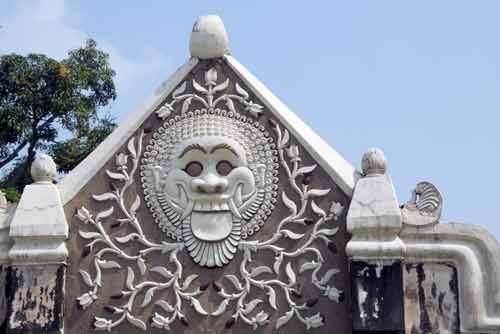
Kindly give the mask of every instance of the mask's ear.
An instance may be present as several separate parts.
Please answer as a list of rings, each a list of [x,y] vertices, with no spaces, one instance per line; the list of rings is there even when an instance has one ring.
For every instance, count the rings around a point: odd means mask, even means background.
[[[153,166],[155,167],[150,167],[151,170],[153,175],[154,183],[154,188],[156,192],[158,192],[162,191],[163,185],[162,178],[163,180],[164,173],[164,169],[160,166]]]
[[[256,187],[259,188],[263,188],[265,184],[265,176],[266,166],[263,164],[258,164],[256,167],[257,173],[255,183],[256,181]]]

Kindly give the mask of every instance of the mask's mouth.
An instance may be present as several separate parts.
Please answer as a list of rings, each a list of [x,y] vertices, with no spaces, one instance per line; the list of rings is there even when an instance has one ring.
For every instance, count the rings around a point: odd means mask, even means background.
[[[233,222],[233,214],[227,210],[225,211],[193,211],[190,218],[191,220],[191,229],[194,236],[201,240],[212,242],[223,240],[229,236],[232,230]]]

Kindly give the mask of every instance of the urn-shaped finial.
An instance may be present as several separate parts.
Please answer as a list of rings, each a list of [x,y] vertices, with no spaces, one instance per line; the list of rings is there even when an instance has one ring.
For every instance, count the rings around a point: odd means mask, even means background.
[[[56,164],[50,156],[45,154],[38,154],[35,159],[31,166],[31,176],[35,183],[44,182],[52,182],[55,177],[57,172],[56,168]]]
[[[190,40],[190,48],[191,56],[203,59],[208,59],[221,57],[229,53],[229,40],[223,23],[219,16],[215,15],[199,16],[193,27]]]
[[[386,170],[386,161],[384,153],[381,149],[373,147],[368,149],[363,155],[362,160],[362,168],[364,176],[377,175],[381,175],[385,174]]]

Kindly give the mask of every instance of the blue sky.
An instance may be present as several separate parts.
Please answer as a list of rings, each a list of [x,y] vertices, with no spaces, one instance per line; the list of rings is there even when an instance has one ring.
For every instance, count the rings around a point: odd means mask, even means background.
[[[26,1],[0,0],[0,54],[14,52],[20,53],[41,52],[57,58],[63,58],[68,49],[82,46],[86,38],[93,38],[111,57],[111,62],[117,73],[118,99],[111,105],[111,111],[120,120],[135,109],[163,80],[188,59],[188,43],[190,31],[197,16],[205,14],[220,14],[229,34],[232,54],[349,161],[359,168],[362,153],[370,146],[379,146],[385,151],[391,176],[401,203],[406,201],[414,184],[421,179],[433,182],[445,196],[443,219],[483,225],[500,238],[500,220],[496,217],[495,208],[500,205],[500,178],[496,175],[500,165],[500,45],[498,41],[500,1],[320,1],[108,1],[96,0],[78,1],[60,0]]]

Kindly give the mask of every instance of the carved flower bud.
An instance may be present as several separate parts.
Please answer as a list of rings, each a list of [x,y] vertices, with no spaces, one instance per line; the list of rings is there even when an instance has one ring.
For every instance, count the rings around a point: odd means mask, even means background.
[[[331,215],[332,214],[333,214],[335,221],[342,213],[344,208],[342,204],[338,202],[332,202],[332,203],[329,210]]]
[[[128,155],[127,155],[123,153],[119,153],[116,157],[116,164],[118,168],[118,170],[127,169]]]
[[[286,151],[288,155],[292,162],[300,161],[298,145],[291,145]]]
[[[38,154],[31,166],[31,176],[35,183],[51,183],[53,180],[57,172],[56,165],[53,160],[49,155],[43,154]]]
[[[205,74],[205,80],[207,85],[212,85],[212,86],[216,85],[217,77],[217,72],[214,68],[210,68]]]
[[[362,169],[365,176],[376,175],[381,175],[385,174],[386,170],[386,161],[384,153],[381,149],[377,148],[369,148],[364,154],[362,158]]]

